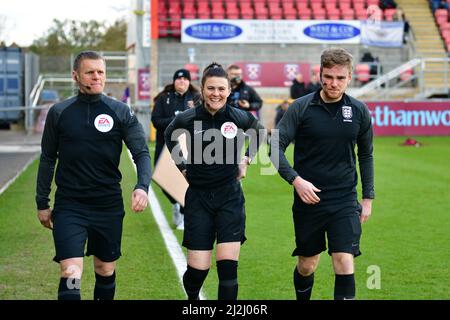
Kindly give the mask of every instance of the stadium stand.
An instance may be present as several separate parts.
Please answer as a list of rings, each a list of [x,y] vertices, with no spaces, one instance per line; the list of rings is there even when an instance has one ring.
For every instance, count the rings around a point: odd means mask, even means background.
[[[180,37],[180,33],[181,19],[273,19],[277,20],[286,19],[298,19],[307,20],[311,19],[320,20],[354,20],[352,19],[364,20],[376,16],[381,19],[393,21],[396,10],[392,9],[378,10],[374,15],[373,10],[374,6],[380,7],[380,0],[266,0],[189,0],[185,1],[175,0],[159,0],[159,37]],[[440,21],[444,19],[441,16]]]

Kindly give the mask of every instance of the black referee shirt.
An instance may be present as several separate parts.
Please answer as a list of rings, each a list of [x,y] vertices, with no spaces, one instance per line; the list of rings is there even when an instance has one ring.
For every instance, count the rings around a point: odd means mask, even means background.
[[[326,106],[320,98],[319,90],[294,101],[278,125],[279,133],[279,151],[272,147],[272,160],[275,165],[279,164],[278,171],[283,178],[291,184],[297,175],[310,182],[323,191],[317,194],[322,201],[328,200],[328,203],[352,200],[356,199],[356,191],[357,179],[355,145],[357,146],[357,152],[361,175],[363,198],[374,199],[373,138],[373,133],[370,114],[368,108],[361,102],[345,94],[340,102]],[[287,147],[294,139],[294,168],[291,167],[284,154]]]
[[[187,143],[188,155],[187,160],[176,164],[180,170],[187,169],[187,179],[191,187],[199,189],[217,188],[235,180],[238,174],[238,165],[241,158],[240,154],[244,143],[244,132],[253,128],[256,135],[251,138],[250,145],[245,154],[253,159],[263,138],[263,127],[251,113],[232,107],[227,104],[212,116],[202,104],[177,115],[167,128],[165,132],[165,140],[170,152],[178,145],[178,140],[172,141],[172,134],[175,132],[175,137],[187,132]],[[177,128],[183,130],[176,132]]]

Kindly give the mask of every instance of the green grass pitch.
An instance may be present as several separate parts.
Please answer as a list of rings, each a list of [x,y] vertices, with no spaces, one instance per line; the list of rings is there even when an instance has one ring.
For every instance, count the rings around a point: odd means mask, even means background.
[[[398,146],[405,139],[401,137],[377,137],[375,141],[375,176],[376,198],[371,219],[363,226],[361,245],[362,256],[356,259],[357,299],[450,299],[450,167],[450,137],[420,137],[425,146],[419,148]],[[277,175],[261,176],[259,165],[251,165],[243,185],[246,197],[247,227],[247,241],[242,247],[239,264],[239,299],[295,299],[292,282],[292,273],[296,260],[291,254],[294,247],[294,236],[291,212],[292,188]],[[37,160],[0,197],[0,299],[56,299],[59,268],[52,260],[54,253],[51,232],[40,225],[37,219],[34,200]],[[123,175],[122,186],[127,213],[125,218],[121,258],[118,262],[116,299],[184,299],[184,293],[158,228],[148,208],[141,215],[129,211],[131,191],[135,182],[135,173],[125,151],[120,162]],[[316,273],[312,299],[332,299],[334,279],[329,255],[323,253]],[[82,299],[92,299],[94,278],[91,258],[86,258],[82,286]],[[217,299],[217,274],[214,261],[203,290],[209,299]],[[158,187],[152,184],[169,222],[171,222],[171,206]],[[380,288],[371,289],[368,285],[373,267],[380,269]],[[182,231],[173,230],[181,243]]]

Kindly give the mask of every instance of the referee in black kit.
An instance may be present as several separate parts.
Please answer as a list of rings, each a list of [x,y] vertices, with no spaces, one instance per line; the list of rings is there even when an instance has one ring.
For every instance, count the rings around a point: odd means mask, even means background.
[[[151,175],[150,158],[144,131],[129,107],[103,94],[106,78],[106,70],[104,58],[96,52],[86,50],[75,57],[72,76],[79,88],[77,95],[51,107],[47,117],[41,145],[42,150],[37,179],[36,200],[39,220],[43,226],[52,229],[56,253],[54,260],[60,264],[61,275],[58,293],[58,300],[81,300],[80,289],[85,245],[87,239],[87,255],[93,255],[95,276],[94,300],[113,300],[115,292],[115,262],[121,255],[121,241],[124,210],[120,184],[122,176],[118,168],[124,141],[131,152],[137,168],[138,181],[132,194],[132,211],[141,212],[147,205],[147,194]],[[53,211],[49,204],[49,196],[56,162],[57,166],[55,180],[57,186]]]
[[[187,270],[183,277],[183,284],[189,299],[194,300],[198,299],[200,290],[210,268],[213,245],[217,239],[216,256],[219,281],[218,300],[237,300],[238,290],[237,269],[241,243],[245,242],[245,218],[244,197],[239,180],[245,177],[247,167],[256,153],[260,143],[265,135],[263,127],[253,115],[245,111],[232,107],[226,103],[232,87],[225,71],[220,64],[212,63],[203,71],[202,85],[203,104],[178,114],[165,130],[165,141],[178,168],[185,176],[189,184],[185,197],[185,227],[183,245],[188,249]],[[180,158],[177,137],[182,133],[186,133],[188,154],[187,159]],[[240,153],[244,143],[244,132],[251,136],[250,145],[242,160]]]
[[[352,56],[346,50],[339,48],[328,48],[322,52],[320,73],[322,89],[295,100],[289,108],[277,127],[279,131],[279,147],[276,146],[276,139],[272,136],[271,158],[279,173],[285,180],[294,186],[293,218],[295,227],[296,247],[292,255],[298,257],[298,262],[294,272],[294,283],[297,300],[310,300],[314,280],[314,274],[319,262],[320,253],[327,249],[325,235],[328,241],[328,252],[332,257],[335,278],[334,299],[355,299],[354,257],[361,255],[360,248],[361,224],[370,217],[374,198],[373,133],[369,110],[363,103],[345,94],[346,89],[352,78]],[[357,180],[355,146],[356,144],[362,185],[362,202],[358,203],[356,190]],[[286,149],[294,139],[294,169],[289,164],[284,153]]]

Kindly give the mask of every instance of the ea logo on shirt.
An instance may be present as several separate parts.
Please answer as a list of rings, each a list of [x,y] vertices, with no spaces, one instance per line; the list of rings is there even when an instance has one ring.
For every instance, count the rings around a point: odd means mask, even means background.
[[[97,116],[94,121],[95,128],[99,131],[104,133],[108,132],[113,128],[114,122],[112,117],[106,114],[101,114]]]
[[[343,106],[342,109],[342,113],[344,120],[344,121],[348,122],[352,122],[351,117],[352,119],[352,108],[349,106]]]
[[[221,132],[224,137],[228,139],[232,139],[236,137],[237,133],[237,126],[232,122],[225,122],[221,127]]]

